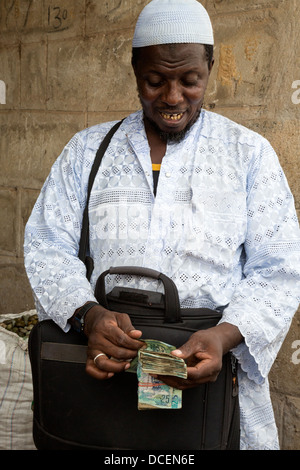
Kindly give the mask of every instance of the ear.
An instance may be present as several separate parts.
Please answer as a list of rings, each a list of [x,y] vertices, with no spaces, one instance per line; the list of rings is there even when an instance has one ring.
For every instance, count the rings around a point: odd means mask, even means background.
[[[131,64],[135,75],[137,78],[137,72],[138,58],[137,56],[133,54],[133,51],[132,53],[131,60]]]
[[[135,74],[136,72],[135,73],[136,67],[133,57],[131,59],[131,64],[134,71]]]
[[[137,69],[136,64],[132,62],[132,66],[136,79],[137,77]]]
[[[214,61],[214,57],[209,65],[209,76],[211,72],[214,65],[215,59]]]

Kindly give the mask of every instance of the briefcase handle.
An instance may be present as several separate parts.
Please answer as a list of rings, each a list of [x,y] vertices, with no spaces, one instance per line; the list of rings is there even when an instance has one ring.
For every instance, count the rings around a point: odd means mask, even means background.
[[[105,277],[109,274],[114,275],[118,274],[123,275],[129,274],[132,275],[148,277],[162,282],[164,287],[165,307],[165,323],[176,323],[181,322],[180,305],[178,293],[176,285],[169,277],[158,271],[148,268],[136,266],[120,266],[118,267],[111,267],[100,275],[96,283],[95,290],[95,296],[100,304],[107,308],[108,306],[106,298],[105,283]]]

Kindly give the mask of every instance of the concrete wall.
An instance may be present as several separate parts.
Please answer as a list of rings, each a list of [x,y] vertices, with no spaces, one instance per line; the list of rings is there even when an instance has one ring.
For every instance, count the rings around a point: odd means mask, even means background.
[[[32,297],[23,266],[23,241],[24,227],[34,202],[53,162],[74,133],[83,128],[96,123],[123,117],[139,108],[134,79],[130,64],[131,40],[137,15],[149,0],[11,0],[0,2],[0,218],[0,313],[25,311],[33,307]],[[298,211],[300,210],[299,169],[300,61],[300,9],[299,0],[207,0],[202,2],[207,8],[214,22],[216,42],[215,64],[206,98],[206,107],[258,131],[270,140],[277,152],[294,194]],[[298,313],[271,373],[271,386],[282,449],[300,449],[300,394],[299,390],[300,368],[300,318]]]

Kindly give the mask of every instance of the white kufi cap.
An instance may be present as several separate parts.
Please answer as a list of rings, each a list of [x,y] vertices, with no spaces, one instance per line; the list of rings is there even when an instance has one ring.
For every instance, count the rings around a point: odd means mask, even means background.
[[[132,45],[134,48],[173,43],[197,43],[210,45],[214,44],[213,30],[210,18],[205,8],[196,0],[152,0],[142,11],[138,19],[136,26]]]

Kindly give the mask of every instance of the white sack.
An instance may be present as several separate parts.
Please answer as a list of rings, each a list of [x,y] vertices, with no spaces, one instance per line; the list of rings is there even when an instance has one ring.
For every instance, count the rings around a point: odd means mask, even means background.
[[[33,399],[33,390],[32,383],[31,368],[28,351],[28,340],[20,337],[15,333],[9,331],[4,328],[0,327],[0,450],[31,450],[36,449],[34,444],[32,435],[33,413],[31,408]],[[0,323],[5,320],[20,318],[23,315],[32,315],[36,314],[36,310],[32,310],[18,314],[0,315]]]

